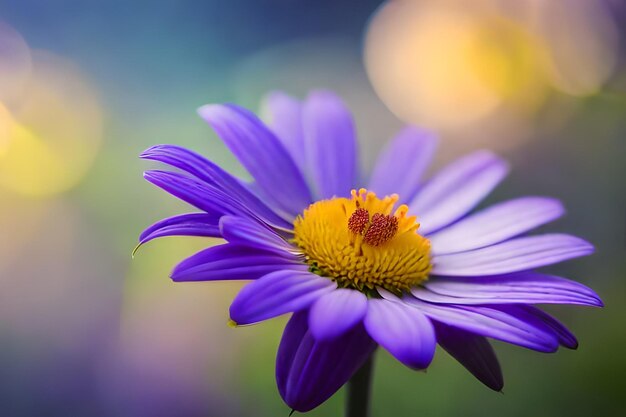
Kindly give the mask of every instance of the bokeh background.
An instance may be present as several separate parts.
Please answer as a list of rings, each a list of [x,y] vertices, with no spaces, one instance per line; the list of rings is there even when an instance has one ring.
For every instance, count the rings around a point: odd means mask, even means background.
[[[142,180],[141,173],[150,166],[136,157],[151,144],[170,143],[191,147],[239,174],[246,175],[212,132],[194,113],[204,103],[230,101],[258,110],[264,93],[277,88],[301,97],[312,87],[337,89],[354,111],[366,170],[387,138],[407,122],[436,130],[442,140],[435,167],[468,150],[489,146],[510,160],[514,171],[488,202],[525,194],[552,195],[565,201],[569,215],[544,230],[568,230],[597,244],[596,255],[557,266],[551,270],[591,285],[605,300],[605,309],[550,307],[580,338],[579,350],[542,354],[496,343],[506,379],[504,394],[491,393],[441,350],[427,373],[410,372],[381,351],[377,354],[373,404],[374,416],[500,416],[623,416],[626,409],[626,326],[626,3],[620,0],[498,0],[452,1],[213,0],[197,1],[3,0],[0,4],[0,415],[5,416],[286,416],[289,411],[277,393],[273,374],[275,353],[286,318],[237,330],[226,327],[228,305],[243,283],[171,283],[167,274],[178,260],[218,241],[196,238],[170,238],[148,244],[132,260],[130,255],[140,231],[155,220],[187,210],[182,204]],[[337,416],[343,408],[341,392],[309,415]]]

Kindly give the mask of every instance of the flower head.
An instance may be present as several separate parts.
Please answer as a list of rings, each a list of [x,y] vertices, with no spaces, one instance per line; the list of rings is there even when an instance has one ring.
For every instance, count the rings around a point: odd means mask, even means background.
[[[430,261],[430,241],[417,233],[418,226],[415,216],[407,216],[407,205],[402,205],[392,213],[395,202],[399,199],[397,195],[380,199],[372,192],[361,189],[358,193],[353,189],[351,199],[341,197],[319,201],[309,206],[294,222],[294,234],[293,243],[300,248],[311,271],[335,281],[339,287],[351,288],[361,291],[375,291],[377,286],[396,292],[408,291],[426,279],[431,268]]]
[[[560,322],[532,305],[551,303],[602,306],[600,299],[590,288],[568,279],[536,272],[536,268],[592,253],[593,247],[584,240],[565,234],[525,235],[531,230],[563,215],[561,203],[547,197],[526,197],[507,201],[471,214],[474,207],[507,175],[507,164],[489,151],[479,151],[457,160],[425,182],[421,178],[436,148],[435,136],[423,130],[408,126],[386,147],[367,182],[357,170],[357,144],[352,118],[341,100],[329,92],[313,92],[303,103],[278,92],[268,97],[267,106],[272,119],[268,127],[252,113],[234,105],[207,105],[198,110],[253,177],[253,183],[242,182],[201,156],[177,146],[159,145],[146,150],[141,157],[169,164],[183,172],[147,171],[144,178],[201,211],[164,219],[145,230],[140,237],[140,245],[158,237],[174,235],[221,237],[227,242],[202,251],[181,262],[171,274],[174,281],[251,280],[237,295],[229,311],[232,325],[251,324],[287,313],[294,313],[286,326],[277,356],[276,379],[281,397],[294,410],[307,411],[317,406],[339,389],[380,345],[409,368],[424,369],[431,363],[437,342],[488,387],[498,391],[504,386],[500,367],[487,337],[543,352],[554,352],[559,345],[576,349],[577,340]]]

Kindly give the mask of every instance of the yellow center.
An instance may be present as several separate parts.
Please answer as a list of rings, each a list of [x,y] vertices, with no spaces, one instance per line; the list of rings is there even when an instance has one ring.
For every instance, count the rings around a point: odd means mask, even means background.
[[[312,271],[318,274],[334,280],[342,287],[349,287],[364,291],[371,290],[378,286],[396,293],[405,291],[426,280],[431,269],[429,240],[416,233],[419,226],[414,216],[407,216],[408,207],[402,204],[391,214],[399,196],[393,195],[380,199],[375,194],[361,188],[358,193],[353,189],[351,198],[336,198],[319,201],[309,206],[294,222],[294,243],[301,248]]]

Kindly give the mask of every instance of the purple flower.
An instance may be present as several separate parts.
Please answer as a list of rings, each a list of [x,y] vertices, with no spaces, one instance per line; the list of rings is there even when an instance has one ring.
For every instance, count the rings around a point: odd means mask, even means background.
[[[592,244],[568,234],[524,235],[529,231],[563,215],[563,206],[554,198],[526,197],[510,200],[471,214],[472,209],[507,175],[507,164],[489,151],[479,151],[457,160],[425,182],[421,178],[437,147],[432,133],[408,126],[393,139],[381,155],[368,181],[358,171],[356,136],[352,117],[341,100],[329,92],[312,92],[303,103],[279,92],[269,96],[266,104],[272,120],[268,127],[249,111],[234,105],[207,105],[198,110],[255,180],[251,184],[234,177],[213,163],[188,150],[172,145],[158,145],[143,152],[142,158],[159,161],[179,169],[175,172],[152,170],[144,178],[201,211],[164,219],[145,230],[140,237],[140,245],[158,237],[177,235],[220,237],[228,242],[204,250],[179,263],[171,274],[173,281],[252,280],[236,297],[229,310],[233,324],[251,324],[287,313],[294,313],[287,325],[277,355],[276,376],[279,391],[286,404],[299,412],[313,409],[334,394],[362,366],[379,344],[411,369],[424,369],[431,363],[437,342],[490,389],[502,390],[504,378],[488,337],[542,352],[555,352],[559,345],[576,349],[577,340],[560,322],[532,305],[556,303],[602,306],[600,298],[587,286],[559,277],[533,271],[537,268],[593,253]]]

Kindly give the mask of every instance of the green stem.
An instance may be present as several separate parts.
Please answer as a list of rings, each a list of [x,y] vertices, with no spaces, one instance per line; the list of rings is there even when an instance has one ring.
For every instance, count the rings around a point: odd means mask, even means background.
[[[357,372],[352,377],[348,382],[347,388],[346,407],[346,417],[369,417],[369,405],[371,381],[373,366],[373,353]]]

